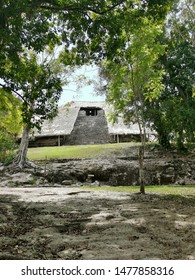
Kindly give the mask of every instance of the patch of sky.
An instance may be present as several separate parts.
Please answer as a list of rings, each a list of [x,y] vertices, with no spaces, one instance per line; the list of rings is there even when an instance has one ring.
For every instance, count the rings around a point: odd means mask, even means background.
[[[77,69],[71,76],[69,80],[69,84],[64,86],[62,95],[59,101],[59,105],[63,105],[67,102],[74,101],[105,101],[105,96],[98,94],[96,88],[96,83],[98,83],[99,76],[98,74],[98,70],[97,66],[91,65],[86,65]]]

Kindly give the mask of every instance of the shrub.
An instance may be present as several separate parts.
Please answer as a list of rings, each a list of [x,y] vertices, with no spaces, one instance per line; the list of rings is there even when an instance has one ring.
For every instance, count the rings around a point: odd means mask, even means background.
[[[6,165],[7,164],[9,164],[13,159],[15,152],[16,146],[17,148],[16,142],[14,136],[3,130],[0,130],[0,162]]]

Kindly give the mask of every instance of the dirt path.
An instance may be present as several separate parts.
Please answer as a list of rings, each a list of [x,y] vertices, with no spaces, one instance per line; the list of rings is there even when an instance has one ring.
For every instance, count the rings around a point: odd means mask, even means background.
[[[101,191],[86,191],[81,188],[0,188],[0,259],[169,259],[195,259],[195,224],[194,199],[189,197],[169,196],[152,194],[142,195]]]

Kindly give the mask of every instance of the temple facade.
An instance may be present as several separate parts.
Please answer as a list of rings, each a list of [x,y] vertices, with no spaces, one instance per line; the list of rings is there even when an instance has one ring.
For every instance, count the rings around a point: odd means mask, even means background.
[[[121,142],[140,141],[140,133],[138,125],[134,124],[124,124],[123,119],[119,118],[117,123],[113,123],[109,120],[109,116],[112,110],[113,109],[104,102],[71,102],[63,106],[59,107],[58,114],[52,121],[45,121],[43,124],[40,132],[36,131],[33,132],[30,138],[29,147],[51,146],[74,145],[97,144]],[[152,133],[148,131],[148,136]]]

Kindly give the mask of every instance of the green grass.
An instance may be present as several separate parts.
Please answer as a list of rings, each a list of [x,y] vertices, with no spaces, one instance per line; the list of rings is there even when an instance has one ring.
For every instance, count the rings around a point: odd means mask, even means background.
[[[195,196],[195,185],[185,186],[167,185],[164,185],[160,186],[147,186],[145,187],[146,193],[154,193],[161,194],[174,195],[191,196]],[[138,193],[139,191],[139,186],[125,186],[109,187],[105,186],[97,187],[91,186],[89,187],[85,187],[85,189],[89,190],[87,189],[98,191],[103,191],[101,190],[110,191],[121,192]]]
[[[28,149],[28,158],[31,160],[35,160],[56,159],[60,159],[95,158],[118,156],[131,155],[133,149],[135,152],[135,145],[139,145],[139,143],[134,143],[129,143],[106,144],[96,145],[84,145],[72,146],[50,147],[32,148]],[[195,186],[177,186],[166,185],[162,186],[146,186],[146,193],[154,193],[172,195],[195,196]],[[89,187],[81,187],[83,188],[93,190],[101,190],[121,192],[125,192],[134,193],[139,192],[139,186],[134,187],[134,186],[129,187],[129,186],[123,187],[125,186],[115,187],[96,187],[93,186]]]
[[[129,142],[127,143],[120,143],[92,145],[81,145],[73,146],[49,147],[29,148],[27,157],[28,155],[29,160],[35,160],[56,159],[66,159],[99,158],[103,158],[117,156],[131,156],[136,154],[137,156],[136,146],[140,146],[140,143],[134,142]],[[149,147],[156,146],[156,144],[148,142],[147,145]]]
[[[81,158],[94,158],[107,157],[119,155],[127,154],[129,149],[133,146],[137,145],[139,144],[135,143],[131,142],[132,143],[123,143],[111,144],[89,145],[67,146],[55,147],[51,147],[29,148],[27,157],[28,155],[29,160],[40,160],[48,159]]]

